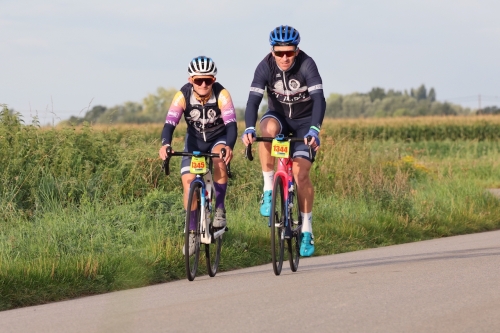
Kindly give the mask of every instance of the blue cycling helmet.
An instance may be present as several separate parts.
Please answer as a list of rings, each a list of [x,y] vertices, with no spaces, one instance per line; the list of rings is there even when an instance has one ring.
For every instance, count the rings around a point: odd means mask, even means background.
[[[300,35],[298,31],[294,28],[290,26],[281,25],[281,26],[274,28],[270,33],[269,41],[271,46],[285,46],[292,45],[297,46],[300,41]]]

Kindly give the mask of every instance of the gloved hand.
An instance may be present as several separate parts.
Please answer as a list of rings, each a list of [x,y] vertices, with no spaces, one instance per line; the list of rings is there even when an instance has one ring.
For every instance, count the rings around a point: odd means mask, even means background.
[[[314,140],[316,146],[315,148],[320,146],[319,131],[316,129],[312,127],[311,127],[309,131],[304,137],[304,138],[308,138],[306,137],[310,136],[315,139]]]
[[[254,137],[255,139],[256,135],[255,127],[248,127],[244,132],[242,136],[242,140],[245,145],[247,145],[250,143],[252,143],[253,142],[249,140],[248,135],[250,134],[253,139]]]

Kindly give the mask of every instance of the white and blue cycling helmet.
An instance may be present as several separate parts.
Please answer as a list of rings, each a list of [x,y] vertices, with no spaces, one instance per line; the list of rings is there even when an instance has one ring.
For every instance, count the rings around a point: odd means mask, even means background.
[[[298,31],[294,28],[290,26],[286,25],[281,25],[272,30],[270,33],[269,41],[271,46],[286,46],[290,45],[297,46],[300,41],[300,35]]]
[[[215,77],[217,73],[217,69],[215,63],[211,58],[204,56],[200,56],[193,58],[189,64],[188,69],[188,73],[190,76],[205,75],[210,75]]]

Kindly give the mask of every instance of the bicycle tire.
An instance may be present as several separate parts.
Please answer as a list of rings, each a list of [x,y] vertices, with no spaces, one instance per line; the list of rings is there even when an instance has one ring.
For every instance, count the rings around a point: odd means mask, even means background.
[[[193,281],[195,278],[197,272],[199,259],[200,247],[200,223],[201,213],[200,206],[201,184],[196,182],[192,182],[190,187],[187,206],[186,212],[185,231],[185,239],[184,250],[185,264],[187,277],[189,281]],[[196,226],[195,230],[189,231],[190,221],[190,212],[192,205],[194,199],[197,203],[196,214]],[[195,238],[195,249],[193,254],[189,256],[189,240],[190,234],[194,234]]]
[[[222,235],[215,239],[214,239],[212,244],[205,244],[205,248],[206,260],[208,274],[210,277],[214,277],[216,275],[220,261],[220,256],[222,241]]]
[[[292,272],[296,272],[298,268],[299,264],[300,256],[300,243],[301,223],[300,206],[299,208],[297,189],[295,181],[293,183],[293,189],[292,193],[289,193],[289,200],[292,205],[289,212],[289,223],[293,223],[291,224],[292,238],[287,239],[287,243],[289,260],[290,268]],[[298,223],[294,223],[296,220]]]
[[[222,241],[222,234],[217,238],[212,238],[212,244],[205,244],[205,251],[207,271],[210,277],[214,277],[217,273],[220,261],[220,257]],[[213,222],[215,211],[215,196],[216,196],[214,187],[212,185],[211,190],[212,205],[211,210],[211,218]],[[210,231],[213,237],[215,230],[210,222]],[[208,201],[207,203],[207,209],[208,207]]]
[[[272,197],[270,220],[271,236],[271,250],[273,269],[275,275],[280,275],[282,268],[284,253],[284,223],[285,213],[284,190],[282,180],[280,177],[275,177],[272,195]]]

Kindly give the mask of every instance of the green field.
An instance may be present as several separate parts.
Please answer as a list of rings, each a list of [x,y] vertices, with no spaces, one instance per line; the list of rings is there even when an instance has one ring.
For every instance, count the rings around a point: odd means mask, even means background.
[[[181,248],[183,241],[183,212],[178,158],[171,161],[171,177],[163,175],[157,154],[162,125],[40,128],[36,125],[26,126],[4,109],[0,119],[0,310],[107,292],[185,278]],[[326,120],[321,134],[322,148],[313,167],[312,176],[316,189],[313,224],[318,255],[330,254],[446,236],[496,229],[500,228],[500,201],[487,192],[486,188],[500,187],[500,140],[489,132],[500,124],[500,117],[456,117],[452,118],[409,118],[404,120],[340,121]],[[221,269],[227,270],[270,262],[268,222],[257,213],[262,183],[258,161],[250,162],[244,159],[242,145],[238,141],[232,166],[235,177],[231,180],[227,200],[229,232],[224,235]],[[184,129],[181,125],[176,131],[174,148],[181,149]],[[406,128],[406,137],[399,134],[370,136],[365,133],[402,133],[401,128]],[[437,134],[414,135],[412,131]],[[464,135],[442,134],[456,132]]]

